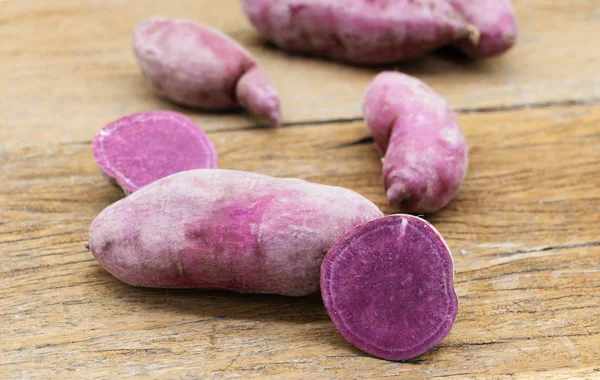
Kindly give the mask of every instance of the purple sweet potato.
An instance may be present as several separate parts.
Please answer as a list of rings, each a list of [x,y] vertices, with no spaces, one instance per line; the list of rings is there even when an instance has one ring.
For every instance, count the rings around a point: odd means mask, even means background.
[[[416,58],[443,46],[469,37],[471,29],[462,16],[456,12],[447,0],[422,0],[416,1],[392,0],[243,0],[243,9],[253,25],[267,40],[288,51],[308,54],[361,64],[379,64],[396,62]]]
[[[453,262],[450,250],[437,230],[423,219],[408,215],[392,215],[364,223],[351,229],[330,249],[322,265],[321,282],[321,293],[328,313],[339,332],[351,343],[360,349],[375,356],[390,360],[408,360],[426,352],[442,340],[452,328],[458,309],[458,299],[453,287]]]
[[[129,194],[159,179],[178,172],[194,169],[216,168],[217,162],[217,156],[214,146],[205,133],[188,118],[178,113],[166,111],[155,111],[151,112],[134,114],[117,120],[109,124],[99,131],[92,143],[93,152],[97,164],[103,175],[121,187],[125,193]]]
[[[466,39],[454,45],[459,49],[466,54],[476,58],[483,58],[498,55],[503,53],[512,47],[516,41],[518,29],[513,7],[509,0],[449,0],[449,3],[464,17],[465,21],[474,26],[478,29],[479,33],[477,38]]]
[[[434,91],[423,82],[415,78],[401,73],[388,71],[377,75],[369,85],[364,96],[363,113],[368,126],[372,132],[377,148],[383,156],[383,181],[389,202],[399,206],[404,212],[421,213],[435,212],[445,206],[456,194],[465,176],[468,164],[468,148],[464,136],[459,128],[456,116],[441,96]]]
[[[146,21],[137,26],[134,32],[134,49],[142,72],[157,93],[177,103],[206,110],[225,110],[243,107],[256,117],[268,120],[274,126],[278,126],[280,118],[279,103],[276,90],[272,86],[249,52],[232,39],[219,31],[192,21],[178,19],[172,20],[154,18]]]
[[[307,295],[318,290],[321,263],[327,251],[344,233],[354,226],[383,215],[375,205],[360,195],[348,189],[316,184],[296,179],[275,178],[247,172],[213,169],[206,169],[178,173],[153,183],[108,207],[93,221],[89,235],[89,248],[106,270],[127,284],[147,287],[217,289],[256,293],[272,293],[293,296]]]

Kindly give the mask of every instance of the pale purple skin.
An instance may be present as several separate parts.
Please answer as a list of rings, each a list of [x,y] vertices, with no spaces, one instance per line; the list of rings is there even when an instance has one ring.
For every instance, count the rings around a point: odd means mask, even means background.
[[[360,64],[381,64],[409,60],[426,54],[442,46],[468,37],[469,29],[461,15],[456,12],[446,0],[420,0],[416,1],[392,0],[243,0],[244,11],[257,30],[268,40],[285,50]]]
[[[513,7],[509,0],[449,0],[449,3],[460,13],[461,13],[467,22],[478,28],[480,34],[477,43],[466,39],[456,44],[454,46],[466,54],[475,58],[484,58],[498,55],[503,53],[510,49],[514,44],[517,38],[518,28]]]
[[[102,174],[129,194],[157,180],[178,172],[195,169],[217,168],[217,154],[212,143],[204,131],[185,116],[174,112],[164,111],[139,113],[124,117],[109,124],[99,131],[91,143],[95,160]]]
[[[403,212],[418,213],[429,213],[437,211],[449,203],[458,191],[467,171],[468,161],[468,147],[464,136],[458,125],[456,114],[452,111],[442,97],[423,82],[413,77],[397,72],[388,71],[377,75],[367,88],[363,102],[363,111],[366,122],[373,135],[377,148],[383,156],[383,182],[390,204],[398,206]]]
[[[134,30],[134,48],[140,69],[151,85],[155,92],[177,103],[206,110],[228,110],[243,107],[256,117],[268,120],[275,128],[280,123],[280,107],[277,93],[250,53],[235,41],[219,31],[192,21],[179,19],[171,20],[159,18],[153,18],[139,24]]]
[[[296,179],[275,178],[248,172],[212,169],[178,173],[158,181],[113,204],[100,213],[92,223],[89,235],[89,249],[108,272],[127,284],[146,287],[216,289],[255,293],[272,293],[293,296],[309,295],[319,289],[320,266],[327,251],[345,232],[354,226],[382,216],[381,212],[371,201],[348,189],[316,184]]]
[[[448,335],[454,323],[458,309],[458,299],[453,287],[453,262],[450,250],[437,230],[425,220],[409,215],[391,215],[356,226],[345,234],[329,251],[322,265],[321,282],[321,293],[328,313],[337,329],[351,344],[372,355],[389,360],[408,360],[426,352]]]

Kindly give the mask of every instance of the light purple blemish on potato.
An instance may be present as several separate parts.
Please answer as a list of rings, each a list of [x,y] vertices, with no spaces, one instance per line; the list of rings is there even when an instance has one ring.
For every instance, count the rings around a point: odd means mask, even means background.
[[[417,1],[395,0],[281,0],[277,1],[265,0],[243,0],[243,7],[246,14],[256,29],[268,40],[285,50],[361,64],[379,64],[410,60],[426,54],[440,47],[468,37],[470,32],[467,24],[462,16],[445,0],[423,0]]]
[[[193,21],[179,19],[173,20],[158,18],[152,18],[138,25],[134,32],[134,48],[140,69],[151,85],[155,92],[177,103],[206,110],[227,110],[242,107],[258,118],[266,119],[274,126],[278,126],[281,118],[277,93],[250,53],[235,41],[221,32]]]
[[[177,172],[195,169],[215,168],[217,164],[217,154],[212,143],[206,134],[188,118],[178,113],[166,111],[153,111],[155,112],[139,113],[124,117],[109,124],[99,131],[91,144],[96,162],[103,175],[115,182],[128,194],[133,192],[157,180]]]
[[[159,180],[106,208],[93,222],[89,234],[90,250],[108,272],[128,284],[147,287],[217,289],[256,293],[271,293],[294,296],[306,295],[318,291],[320,267],[325,253],[345,232],[354,226],[384,215],[373,203],[355,192],[344,188],[321,185],[295,179],[275,178],[253,173],[229,170],[208,169],[182,172]]]
[[[453,263],[450,250],[437,230],[423,219],[409,215],[392,215],[370,221],[355,227],[345,234],[329,251],[322,265],[321,292],[327,311],[338,331],[351,343],[361,350],[378,357],[390,360],[408,360],[424,353],[441,341],[450,331],[457,315],[458,301],[453,285]]]
[[[457,193],[465,177],[468,164],[468,147],[454,112],[448,106],[444,99],[423,82],[415,78],[401,73],[388,71],[377,75],[367,88],[363,102],[363,111],[366,122],[373,135],[377,148],[383,156],[383,181],[389,202],[399,206],[404,212],[423,213],[434,212],[444,207]]]
[[[509,0],[450,0],[449,2],[464,18],[466,22],[475,26],[478,30],[478,37],[475,41],[467,39],[465,39],[455,44],[456,47],[468,55],[477,58],[482,58],[489,57],[501,54],[510,49],[514,44],[517,38],[518,30],[515,14],[512,4]]]

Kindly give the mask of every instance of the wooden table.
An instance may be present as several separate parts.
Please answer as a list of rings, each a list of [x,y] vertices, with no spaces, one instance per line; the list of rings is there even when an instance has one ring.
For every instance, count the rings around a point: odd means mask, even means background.
[[[522,31],[516,48],[501,58],[472,62],[446,52],[395,67],[425,80],[445,97],[460,114],[460,123],[470,143],[470,173],[457,199],[439,213],[427,217],[446,238],[455,255],[460,311],[452,332],[437,348],[407,363],[388,362],[368,356],[346,343],[330,322],[319,297],[292,298],[197,291],[169,291],[128,287],[106,273],[84,247],[90,222],[102,209],[124,196],[99,175],[91,155],[90,140],[103,125],[126,114],[152,109],[171,109],[185,113],[207,130],[220,155],[220,166],[349,187],[371,199],[387,213],[392,213],[380,184],[381,164],[361,117],[360,102],[365,86],[381,68],[362,68],[293,56],[264,45],[245,19],[236,0],[176,0],[172,1],[116,0],[0,0],[0,379],[53,378],[252,378],[257,377],[322,378],[386,377],[463,379],[468,378],[600,378],[600,53],[600,10],[597,0],[515,0]],[[155,98],[139,74],[130,45],[133,25],[151,15],[194,18],[227,32],[252,50],[280,92],[284,116],[281,130],[262,129],[243,113],[211,114],[179,108]]]

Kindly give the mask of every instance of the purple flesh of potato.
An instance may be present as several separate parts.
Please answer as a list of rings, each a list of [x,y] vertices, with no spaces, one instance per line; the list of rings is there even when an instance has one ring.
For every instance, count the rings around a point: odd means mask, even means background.
[[[103,175],[120,186],[127,195],[159,179],[178,172],[194,169],[202,169],[215,168],[217,164],[217,154],[213,145],[206,134],[188,118],[178,113],[166,111],[156,111],[152,112],[134,114],[117,120],[104,127],[95,137],[92,143],[93,152],[97,164]]]
[[[392,215],[364,223],[351,229],[330,249],[322,265],[321,280],[321,293],[328,313],[339,332],[356,347],[372,355],[389,360],[408,360],[424,353],[440,342],[451,331],[458,309],[458,299],[453,287],[453,262],[450,250],[437,230],[423,219],[409,215]]]

